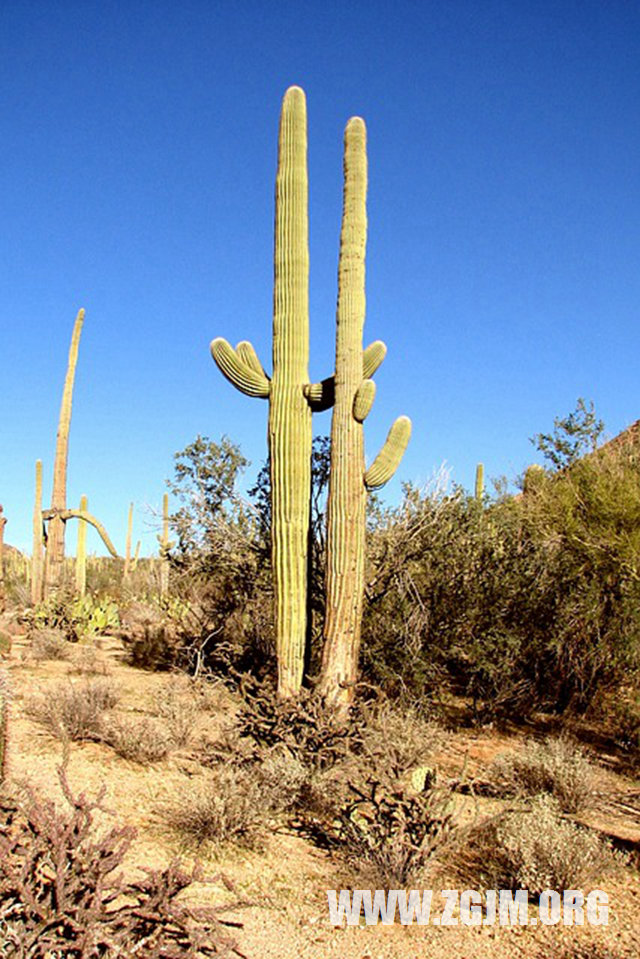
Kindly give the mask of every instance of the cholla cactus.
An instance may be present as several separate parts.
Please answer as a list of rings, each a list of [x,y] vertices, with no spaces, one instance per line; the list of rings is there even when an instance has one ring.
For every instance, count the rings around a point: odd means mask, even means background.
[[[390,479],[399,464],[410,437],[411,423],[407,417],[399,417],[392,426],[384,446],[369,469],[365,471],[363,423],[371,409],[375,395],[375,384],[367,374],[367,362],[363,348],[363,332],[365,316],[365,257],[367,226],[366,207],[367,176],[366,128],[362,119],[354,116],[346,126],[344,146],[344,194],[339,266],[334,401],[331,437],[331,463],[329,483],[327,535],[326,602],[322,672],[320,690],[338,708],[347,707],[353,699],[357,677],[364,589],[366,490],[379,488]],[[383,344],[374,344],[380,362],[386,350]]]

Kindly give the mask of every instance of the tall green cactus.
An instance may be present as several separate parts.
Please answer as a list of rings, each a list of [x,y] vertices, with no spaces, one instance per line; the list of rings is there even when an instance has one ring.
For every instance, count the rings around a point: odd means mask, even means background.
[[[133,514],[134,504],[130,503],[128,514],[127,532],[126,536],[125,551],[125,558],[123,576],[125,583],[128,579],[132,568],[131,559],[132,530],[133,522]]]
[[[302,90],[295,86],[286,90],[281,111],[276,189],[274,287],[273,310],[273,374],[269,380],[250,342],[240,342],[235,350],[221,337],[211,343],[211,353],[222,373],[242,392],[250,396],[269,399],[268,433],[272,505],[272,560],[275,600],[275,625],[278,668],[278,693],[283,698],[298,694],[302,682],[307,634],[308,544],[310,509],[312,431],[308,365],[309,347],[308,275],[309,271],[306,99]]]
[[[365,316],[365,256],[367,227],[366,204],[367,178],[366,129],[362,119],[354,116],[346,126],[344,147],[344,193],[339,265],[334,402],[331,436],[331,461],[328,504],[326,592],[323,660],[319,691],[340,710],[353,702],[358,667],[364,587],[366,491],[381,487],[395,472],[409,440],[412,425],[407,417],[399,417],[392,426],[384,446],[369,469],[365,471],[363,423],[373,404],[376,386],[367,374],[367,362],[363,349],[363,332]],[[384,344],[375,344],[377,353],[384,357]]]
[[[475,500],[481,503],[484,493],[484,467],[483,463],[478,463],[476,468],[475,483]]]
[[[87,524],[85,520],[81,518],[78,520],[76,562],[76,591],[80,596],[84,596],[86,592],[86,564],[87,554],[86,550],[87,530]],[[86,495],[82,495],[79,506],[80,512],[88,512],[88,499]]]
[[[79,342],[86,311],[82,309],[78,312],[74,325],[69,353],[67,370],[64,386],[58,426],[51,506],[53,512],[48,529],[45,568],[45,597],[61,585],[64,564],[65,546],[64,542],[65,532],[65,521],[59,511],[66,509],[67,468],[69,433],[72,409],[72,399],[78,353]]]

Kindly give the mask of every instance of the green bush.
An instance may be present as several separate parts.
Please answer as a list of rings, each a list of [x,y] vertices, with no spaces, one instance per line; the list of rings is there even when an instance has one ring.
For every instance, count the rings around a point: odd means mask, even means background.
[[[640,657],[640,457],[630,445],[614,451],[606,450],[576,462],[560,474],[542,473],[526,494],[482,504],[457,489],[426,494],[407,486],[402,505],[375,516],[371,533],[363,660],[368,680],[414,702],[437,698],[447,687],[470,697],[476,717],[488,718],[541,707],[554,711],[585,710],[600,690],[612,687],[639,665]]]

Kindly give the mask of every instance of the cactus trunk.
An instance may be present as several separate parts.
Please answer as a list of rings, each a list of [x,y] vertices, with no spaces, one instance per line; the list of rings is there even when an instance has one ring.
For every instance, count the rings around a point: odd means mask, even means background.
[[[278,166],[276,189],[273,338],[273,377],[271,382],[268,433],[269,438],[272,502],[272,559],[275,599],[275,624],[278,666],[278,690],[281,697],[296,695],[302,683],[307,633],[307,564],[311,484],[312,413],[303,391],[308,382],[309,327],[308,304],[308,214],[306,104],[303,92],[295,87],[288,90],[284,99],[280,123]]]
[[[33,535],[31,569],[31,600],[34,605],[42,601],[43,551],[43,529],[42,506],[42,461],[37,459],[35,467],[35,497],[33,519]]]
[[[127,530],[125,548],[125,557],[123,577],[126,582],[128,580],[131,570],[131,549],[132,537],[133,511],[134,505],[132,502],[129,508]]]
[[[366,491],[384,485],[395,472],[409,440],[411,424],[407,417],[399,417],[392,426],[384,446],[369,469],[365,473],[363,422],[371,410],[375,395],[375,383],[368,377],[377,367],[385,355],[385,344],[375,344],[373,366],[362,346],[365,315],[365,258],[367,227],[366,204],[367,180],[366,129],[362,119],[354,116],[346,126],[344,146],[344,188],[338,283],[337,325],[327,531],[326,599],[323,658],[320,685],[320,694],[344,716],[354,699],[358,672],[364,592],[366,509]]]
[[[60,511],[66,508],[67,469],[69,432],[71,418],[73,389],[77,362],[79,342],[85,314],[82,308],[78,313],[75,321],[69,353],[68,363],[59,418],[54,469],[51,509]],[[65,532],[65,519],[58,513],[53,515],[49,524],[47,539],[45,579],[45,597],[61,585],[64,564],[65,546],[64,540]]]
[[[353,117],[345,132],[343,215],[339,262],[334,405],[331,434],[331,467],[329,485],[327,529],[326,606],[321,692],[337,704],[351,702],[357,675],[364,590],[366,491],[364,480],[364,441],[362,421],[373,399],[372,380],[363,380],[363,334],[365,315],[365,258],[367,227],[366,204],[367,179],[366,130],[362,120]],[[363,383],[371,384],[363,391],[371,396],[363,401],[362,416],[354,414]]]
[[[163,494],[163,528],[162,537],[160,542],[161,546],[160,585],[160,592],[161,596],[167,596],[169,589],[169,565],[167,556],[167,552],[169,548],[169,516],[168,493]]]
[[[478,463],[476,468],[475,483],[475,497],[476,501],[481,502],[484,494],[484,467],[483,463]]]
[[[86,552],[87,524],[85,520],[81,518],[78,521],[76,563],[76,588],[77,592],[80,596],[84,596],[86,592]],[[80,500],[79,508],[81,512],[88,512],[88,499],[86,495],[83,495]]]

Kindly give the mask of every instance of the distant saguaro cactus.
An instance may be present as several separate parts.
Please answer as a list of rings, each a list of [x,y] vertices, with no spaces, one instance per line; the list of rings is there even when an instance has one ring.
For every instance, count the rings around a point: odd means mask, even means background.
[[[130,503],[128,514],[127,532],[126,536],[125,551],[125,558],[123,576],[126,582],[128,580],[131,570],[131,551],[132,537],[133,515],[134,504]]]
[[[363,349],[363,332],[365,316],[365,258],[367,227],[366,204],[367,180],[366,129],[362,119],[354,116],[346,126],[344,146],[344,193],[339,265],[336,346],[327,529],[326,601],[323,656],[320,692],[338,708],[344,708],[353,701],[357,677],[364,589],[366,490],[378,488],[389,480],[397,468],[410,437],[411,423],[407,417],[400,417],[393,423],[384,446],[369,469],[365,471],[363,423],[370,411],[375,397],[375,385],[368,375],[368,362]],[[387,350],[382,343],[373,345],[380,362]]]
[[[268,378],[251,344],[243,341],[234,349],[224,338],[215,339],[211,345],[212,355],[222,373],[244,394],[269,399],[268,432],[272,506],[272,561],[275,601],[275,625],[278,668],[278,693],[283,698],[297,694],[302,682],[307,634],[308,545],[311,489],[312,410],[306,392],[310,384],[308,371],[309,339],[308,280],[309,269],[306,99],[302,90],[294,86],[286,91],[281,110],[276,188],[273,324],[273,374]]]
[[[69,436],[72,408],[72,400],[80,337],[84,321],[85,313],[84,309],[80,309],[75,320],[69,353],[67,370],[64,386],[58,426],[51,505],[52,513],[48,529],[45,568],[45,597],[58,588],[61,584],[65,552],[64,538],[65,534],[65,521],[60,512],[66,508],[67,469]]]
[[[484,494],[484,467],[483,463],[478,463],[476,468],[475,483],[475,497],[476,501],[481,502]]]

